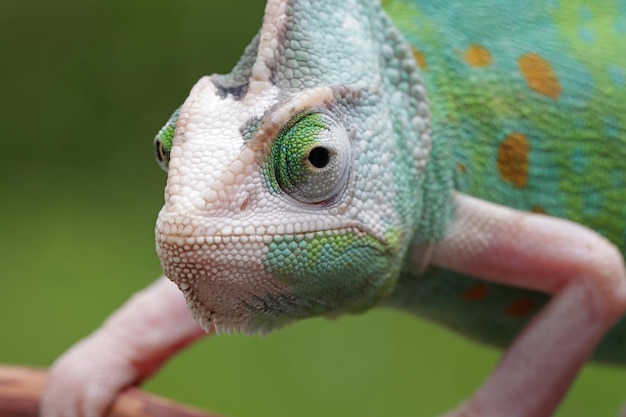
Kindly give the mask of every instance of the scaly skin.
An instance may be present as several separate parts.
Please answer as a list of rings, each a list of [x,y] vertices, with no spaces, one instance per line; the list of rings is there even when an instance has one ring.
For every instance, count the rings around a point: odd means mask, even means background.
[[[618,2],[552,1],[517,2],[490,0],[462,7],[452,1],[440,2],[387,0],[383,5],[412,46],[429,94],[433,140],[454,155],[448,166],[454,173],[454,188],[476,197],[526,211],[541,213],[568,219],[587,226],[599,232],[624,251],[626,247],[626,206],[622,203],[626,181],[626,115],[623,110],[626,93],[626,12]],[[401,306],[445,324],[473,338],[505,347],[548,299],[545,295],[475,279],[446,270],[432,269],[418,282],[412,282],[417,274],[405,269],[405,284],[397,289]],[[625,364],[626,319],[622,319],[597,349],[594,360]]]
[[[619,105],[625,102],[624,52],[625,11],[609,2],[585,7],[575,3],[491,1],[468,3],[387,0],[383,4],[403,36],[374,0],[269,0],[262,29],[231,73],[202,78],[155,139],[158,159],[168,173],[165,202],[156,226],[157,250],[166,276],[179,285],[195,319],[207,330],[265,333],[300,318],[358,312],[377,306],[395,306],[433,319],[482,341],[508,347],[501,363],[474,395],[446,416],[549,416],[557,406],[581,367],[597,347],[595,359],[623,364],[624,321],[607,334],[626,309],[626,274],[623,261],[624,209],[620,203],[626,172],[623,166],[626,119]],[[130,301],[112,320],[56,362],[42,405],[45,416],[76,415],[100,416],[120,388],[149,376],[174,351],[199,337],[199,330],[182,314],[184,299],[162,280],[137,298],[155,303],[146,320],[139,301]],[[130,336],[102,361],[112,364],[112,379],[93,394],[85,366],[98,376],[104,371],[87,358],[99,356],[119,332]],[[182,324],[173,335],[174,321],[168,312],[173,310]]]

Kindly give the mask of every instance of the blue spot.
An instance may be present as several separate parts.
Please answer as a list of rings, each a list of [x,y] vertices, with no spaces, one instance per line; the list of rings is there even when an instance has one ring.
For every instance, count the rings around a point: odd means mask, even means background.
[[[603,207],[603,197],[602,193],[596,190],[586,190],[583,194],[583,206],[582,211],[585,216],[595,216],[600,212]]]
[[[614,28],[618,35],[619,34],[625,34],[626,32],[626,20],[625,20],[621,18],[615,21]]]
[[[624,68],[619,65],[615,64],[609,64],[608,69],[608,74],[612,82],[618,86],[622,86],[626,85],[626,76],[624,70]]]
[[[592,13],[588,6],[582,6],[579,10],[579,15],[580,19],[584,22],[589,22],[592,18]]]
[[[603,121],[604,125],[604,132],[607,137],[611,139],[619,139],[621,135],[620,134],[621,131],[620,126],[620,122],[618,118],[614,115],[609,115],[604,117]]]
[[[584,42],[589,43],[594,43],[595,41],[595,35],[593,31],[589,28],[584,27],[579,29],[579,36]]]
[[[586,125],[584,120],[582,118],[578,118],[574,121],[575,127],[576,125],[577,130],[581,131],[585,129]]]
[[[614,170],[613,172],[612,170],[611,180],[612,186],[615,188],[623,188],[624,186],[624,173],[618,170]]]
[[[573,151],[571,155],[571,162],[573,171],[579,174],[583,174],[586,170],[588,163],[588,158],[586,153],[582,149],[578,148]]]

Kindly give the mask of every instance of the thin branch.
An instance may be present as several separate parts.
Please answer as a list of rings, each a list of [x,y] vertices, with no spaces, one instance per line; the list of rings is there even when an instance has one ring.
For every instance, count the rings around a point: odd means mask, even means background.
[[[6,366],[0,365],[0,417],[38,417],[39,400],[48,375],[45,370],[24,367]],[[148,393],[136,388],[129,388],[118,397],[107,417],[219,417],[215,414],[210,414],[194,408],[176,403],[170,400]]]

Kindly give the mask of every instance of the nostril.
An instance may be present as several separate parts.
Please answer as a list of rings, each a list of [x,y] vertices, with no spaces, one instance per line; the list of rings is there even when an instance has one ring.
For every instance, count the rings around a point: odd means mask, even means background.
[[[245,211],[249,207],[250,201],[251,200],[247,197],[246,197],[241,204],[239,209],[241,212]]]

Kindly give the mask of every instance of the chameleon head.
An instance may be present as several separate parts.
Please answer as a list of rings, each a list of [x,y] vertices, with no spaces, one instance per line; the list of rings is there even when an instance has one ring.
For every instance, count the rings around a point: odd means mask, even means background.
[[[207,331],[212,323],[218,331],[266,332],[299,318],[365,310],[387,296],[396,280],[403,257],[419,218],[419,199],[406,196],[417,195],[428,157],[429,144],[427,113],[422,86],[409,65],[405,66],[414,83],[408,86],[419,93],[413,101],[389,103],[394,100],[385,66],[363,68],[369,82],[353,82],[353,73],[327,67],[326,72],[305,71],[311,76],[295,78],[281,63],[280,57],[290,55],[289,41],[294,39],[294,31],[283,24],[296,11],[296,7],[282,8],[287,2],[270,1],[262,30],[231,75],[204,77],[198,82],[182,107],[175,113],[156,138],[157,154],[168,172],[164,206],[159,215],[156,228],[157,251],[165,273],[184,293],[194,316]],[[399,118],[388,113],[391,105],[407,105],[406,115]],[[364,43],[373,36],[374,28],[359,27]],[[320,66],[311,53],[300,69]],[[372,39],[367,45],[373,58],[378,55]],[[353,11],[346,8],[343,19],[352,19]],[[401,56],[409,61],[410,53],[399,48]],[[413,136],[410,143],[402,136],[408,132]]]

